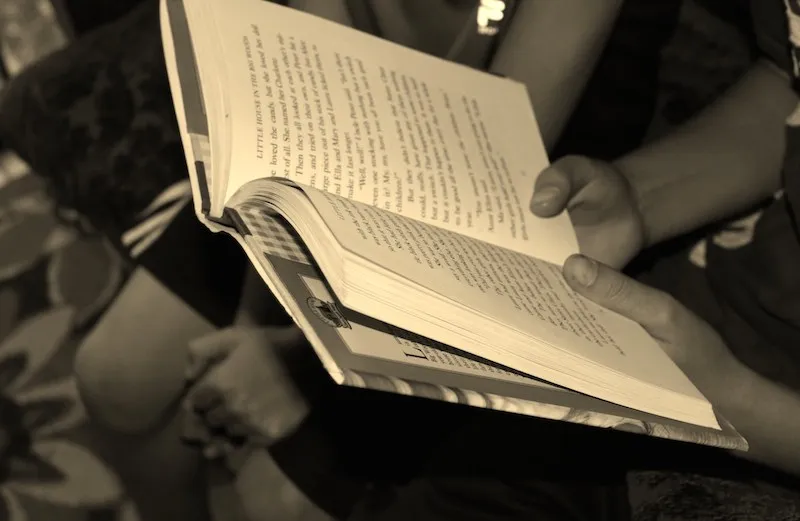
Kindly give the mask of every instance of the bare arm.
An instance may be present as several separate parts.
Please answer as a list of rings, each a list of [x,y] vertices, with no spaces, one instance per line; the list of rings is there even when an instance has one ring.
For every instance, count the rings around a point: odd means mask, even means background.
[[[529,90],[546,146],[552,147],[566,124],[592,72],[618,14],[622,0],[593,1],[589,0],[525,0],[520,2],[511,25],[491,66],[491,70],[525,83]],[[290,6],[346,25],[352,25],[344,0],[290,0]]]
[[[747,439],[750,446],[748,453],[735,452],[735,454],[751,461],[771,467],[800,477],[800,399],[800,395],[781,385],[769,380],[738,363],[739,371],[744,375],[735,379],[738,389],[721,393],[727,398],[717,405],[721,414],[735,426],[739,433]]]
[[[492,63],[491,70],[525,83],[528,88],[545,144],[549,149],[554,145],[566,124],[592,73],[618,15],[623,0],[522,0],[519,4],[512,23]]]
[[[780,174],[785,144],[784,127],[786,119],[798,102],[787,77],[777,68],[766,62],[759,62],[746,73],[741,80],[714,104],[675,133],[618,160],[616,164],[631,182],[644,218],[648,244],[653,244],[680,235],[734,214],[769,196],[779,188]]]

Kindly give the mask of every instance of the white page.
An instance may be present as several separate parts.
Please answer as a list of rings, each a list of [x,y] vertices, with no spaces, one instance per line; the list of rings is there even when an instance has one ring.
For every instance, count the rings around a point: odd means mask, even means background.
[[[230,170],[226,198],[230,198],[241,185],[260,177],[281,176],[426,222],[558,263],[577,250],[577,242],[568,216],[544,220],[532,216],[527,207],[536,175],[549,163],[525,88],[520,84],[440,60],[313,16],[257,0],[210,3],[226,67],[224,75],[232,125]]]

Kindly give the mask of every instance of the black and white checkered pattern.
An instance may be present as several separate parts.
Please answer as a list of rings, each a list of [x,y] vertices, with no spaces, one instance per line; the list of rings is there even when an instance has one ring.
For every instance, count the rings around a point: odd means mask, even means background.
[[[307,265],[313,265],[310,254],[297,234],[283,219],[270,213],[257,205],[244,205],[239,212],[240,216],[252,235],[252,239],[264,253]]]

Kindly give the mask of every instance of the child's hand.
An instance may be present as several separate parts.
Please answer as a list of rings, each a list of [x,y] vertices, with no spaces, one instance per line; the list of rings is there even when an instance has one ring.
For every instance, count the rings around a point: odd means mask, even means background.
[[[536,182],[534,193],[530,206],[533,213],[540,217],[552,217],[567,209],[575,228],[581,252],[617,269],[624,267],[645,246],[645,228],[631,186],[622,173],[609,163],[576,156],[561,159],[542,172]]]
[[[268,445],[289,435],[298,427],[308,413],[309,405],[298,381],[292,376],[305,368],[295,366],[309,363],[302,358],[314,356],[301,332],[295,327],[281,328],[229,328],[199,339],[190,346],[190,359],[186,377],[190,387],[185,403],[188,417],[184,435],[187,441],[203,445],[206,457],[217,457],[245,444]]]
[[[747,371],[735,357],[715,329],[668,294],[642,284],[611,268],[580,255],[575,255],[566,260],[563,269],[565,280],[574,290],[590,300],[639,324],[656,340],[667,354],[705,396],[715,405],[722,405],[742,398],[736,394],[746,392]]]
[[[722,337],[709,325],[669,295],[644,285],[608,267],[579,256],[573,256],[566,261],[563,270],[565,278],[571,287],[589,299],[642,325],[725,419],[729,421],[748,442],[750,450],[745,453],[736,451],[735,455],[796,475],[800,474],[800,394],[785,385],[777,384],[743,364],[729,349]]]

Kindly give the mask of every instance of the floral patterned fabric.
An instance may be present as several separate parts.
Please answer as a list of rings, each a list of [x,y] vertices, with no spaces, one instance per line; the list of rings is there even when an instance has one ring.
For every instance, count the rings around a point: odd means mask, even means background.
[[[104,238],[78,222],[71,222],[57,215],[54,204],[37,178],[20,170],[20,163],[6,160],[0,178],[0,521],[77,520],[134,521],[138,519],[134,505],[126,496],[123,482],[113,470],[109,459],[114,447],[100,442],[87,422],[86,413],[79,400],[72,370],[72,360],[81,339],[114,296],[130,270]]]
[[[0,104],[0,134],[7,145],[35,167],[37,174],[47,179],[60,205],[78,209],[109,237],[117,239],[139,222],[139,214],[169,186],[187,179],[186,165],[166,76],[158,22],[158,1],[147,0],[120,20],[100,28],[31,67],[9,84]]]

